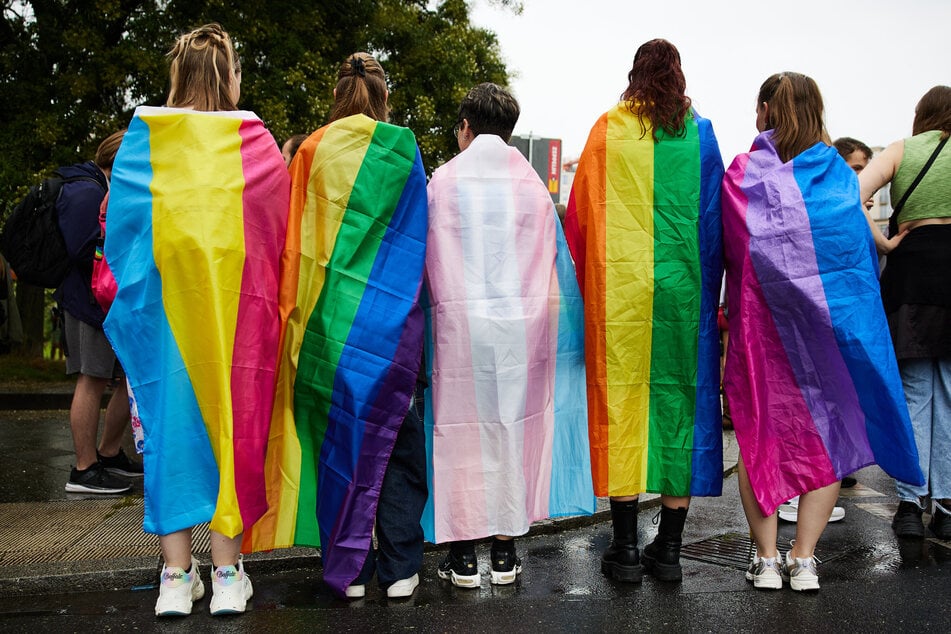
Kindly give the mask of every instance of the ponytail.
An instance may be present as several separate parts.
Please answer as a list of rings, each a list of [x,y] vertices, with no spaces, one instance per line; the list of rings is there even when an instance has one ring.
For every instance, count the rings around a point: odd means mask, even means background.
[[[338,79],[335,89],[335,99],[330,116],[330,122],[356,114],[363,114],[377,121],[388,121],[388,116],[386,76],[381,65],[370,54],[359,52],[354,54],[343,63],[338,72]]]

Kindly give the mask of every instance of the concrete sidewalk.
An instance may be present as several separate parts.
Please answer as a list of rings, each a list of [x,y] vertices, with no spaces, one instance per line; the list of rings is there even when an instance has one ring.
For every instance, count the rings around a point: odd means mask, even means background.
[[[0,410],[0,597],[61,592],[65,584],[87,590],[154,589],[162,562],[157,537],[142,531],[143,501],[141,480],[135,483],[132,493],[123,497],[67,494],[63,488],[73,461],[72,443],[67,410],[50,406],[64,395],[63,391],[20,393],[19,402],[34,403],[30,410]],[[259,573],[319,565],[319,550],[296,548],[249,555],[246,559]],[[592,516],[564,518],[535,523],[530,534],[548,533],[607,521],[610,517],[606,498],[598,500],[597,512]],[[194,530],[195,555],[204,563],[211,561],[207,524]],[[735,469],[738,452],[733,431],[724,431],[724,474]],[[643,495],[640,508],[646,509],[659,504],[659,495]],[[132,456],[131,445],[125,449]]]

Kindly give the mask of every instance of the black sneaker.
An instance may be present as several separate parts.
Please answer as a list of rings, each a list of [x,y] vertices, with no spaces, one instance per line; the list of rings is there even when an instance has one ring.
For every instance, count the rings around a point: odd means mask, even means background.
[[[104,456],[97,451],[97,455],[99,462],[105,470],[114,475],[128,477],[143,477],[143,467],[141,463],[135,462],[128,458],[123,449],[121,448],[116,456],[108,457]]]
[[[515,550],[494,551],[491,552],[491,583],[495,585],[508,585],[514,583],[518,575],[522,573],[521,560],[517,556]]]
[[[450,552],[438,567],[437,573],[440,578],[450,580],[454,586],[465,588],[478,588],[482,582],[475,553],[465,553],[457,556]]]
[[[947,541],[951,539],[951,515],[943,512],[936,506],[933,511],[931,520],[929,524],[929,528],[934,535],[939,539]]]
[[[855,487],[857,483],[857,479],[851,476],[847,476],[841,479],[841,488],[850,488]]]
[[[127,492],[132,489],[132,485],[127,481],[108,474],[101,464],[97,463],[84,470],[72,469],[69,479],[65,486],[65,491],[76,493],[111,494],[118,494]]]
[[[918,538],[923,538],[925,534],[922,519],[923,510],[917,506],[914,502],[906,501],[900,501],[897,511],[893,519],[892,527],[897,537]]]

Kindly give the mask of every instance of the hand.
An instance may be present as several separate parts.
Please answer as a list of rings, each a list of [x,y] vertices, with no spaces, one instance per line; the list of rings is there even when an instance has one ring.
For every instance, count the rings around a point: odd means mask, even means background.
[[[896,235],[890,238],[884,238],[883,235],[881,242],[877,242],[876,245],[877,250],[880,255],[886,255],[895,249],[909,232],[907,229],[901,231]]]

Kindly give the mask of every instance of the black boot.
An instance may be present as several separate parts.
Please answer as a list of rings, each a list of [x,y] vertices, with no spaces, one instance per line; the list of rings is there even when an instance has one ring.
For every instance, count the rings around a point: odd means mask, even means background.
[[[924,538],[925,532],[922,520],[923,510],[914,502],[900,500],[897,511],[893,519],[892,527],[897,537],[904,538]]]
[[[682,568],[680,564],[680,554],[682,543],[682,535],[688,508],[682,508],[672,509],[662,505],[660,515],[660,524],[658,533],[652,543],[645,547],[643,554],[643,560],[645,571],[659,580],[677,582],[682,581]]]
[[[638,500],[626,502],[617,502],[611,499],[610,503],[614,537],[610,546],[603,554],[601,558],[601,572],[616,581],[637,583],[642,581],[643,571],[637,547],[637,536],[636,529]]]

